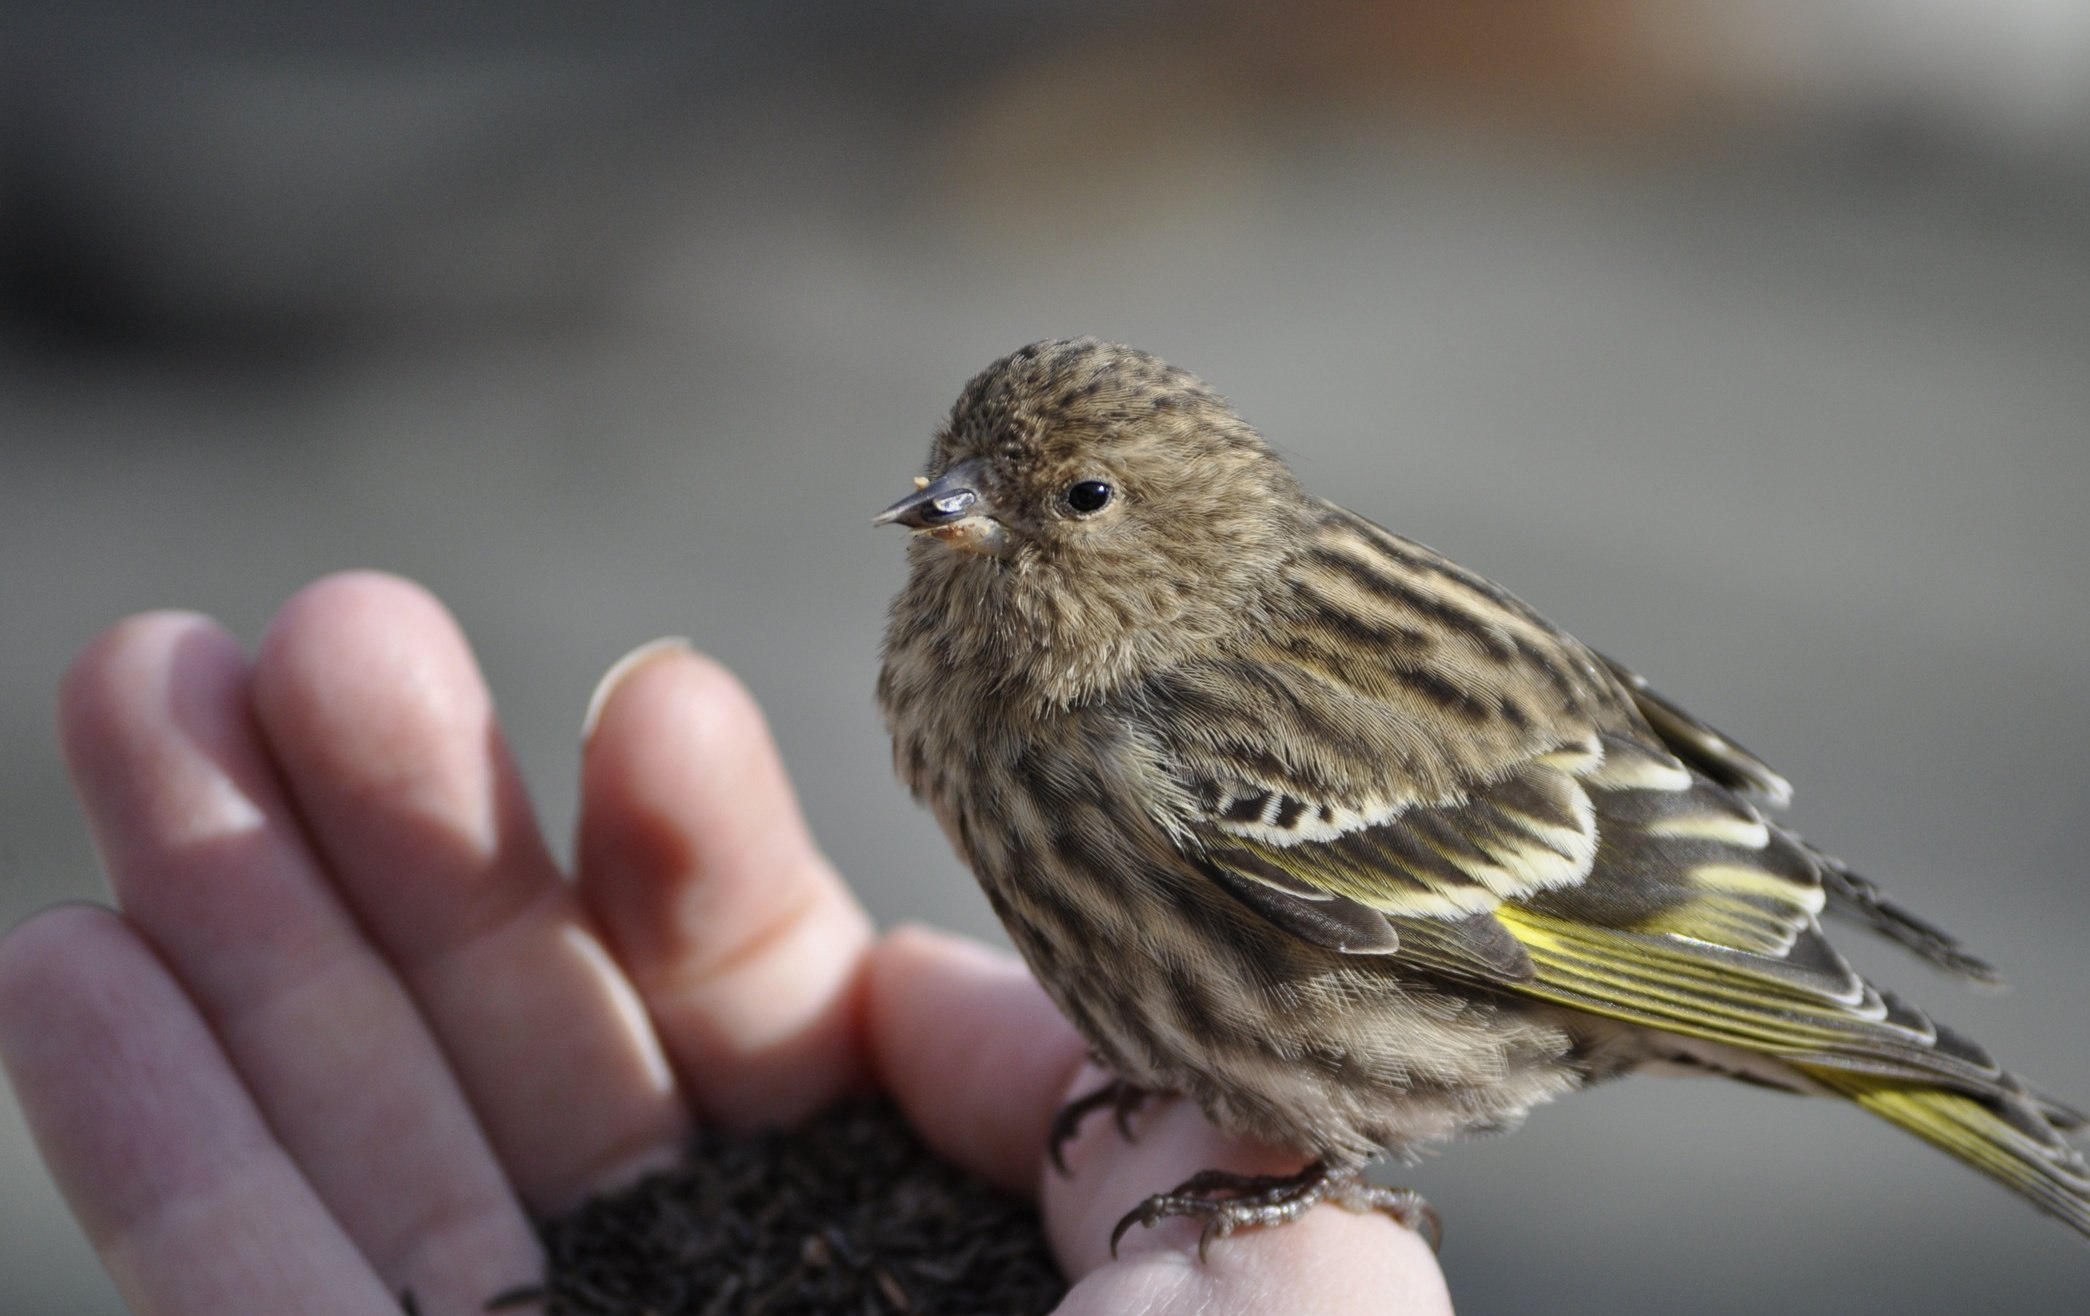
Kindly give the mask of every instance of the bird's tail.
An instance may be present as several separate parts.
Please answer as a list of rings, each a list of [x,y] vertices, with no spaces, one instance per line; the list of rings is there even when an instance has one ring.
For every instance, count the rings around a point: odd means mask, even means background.
[[[2060,1131],[2081,1125],[2082,1115],[2005,1077],[2009,1089],[1999,1096],[1980,1098],[1899,1078],[1806,1065],[1809,1076],[1875,1114],[1934,1145],[2011,1188],[2082,1235],[2090,1239],[2090,1167]]]

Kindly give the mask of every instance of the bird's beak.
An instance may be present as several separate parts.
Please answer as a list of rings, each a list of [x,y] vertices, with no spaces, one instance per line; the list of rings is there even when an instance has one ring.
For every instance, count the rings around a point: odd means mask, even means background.
[[[952,547],[999,556],[1006,541],[1005,527],[992,514],[992,509],[981,490],[977,461],[958,462],[933,482],[918,478],[918,488],[874,517],[872,525],[899,524],[929,534]]]

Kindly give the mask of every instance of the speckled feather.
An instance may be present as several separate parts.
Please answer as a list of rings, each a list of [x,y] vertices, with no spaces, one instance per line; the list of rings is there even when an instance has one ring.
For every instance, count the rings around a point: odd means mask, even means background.
[[[1189,1093],[1223,1126],[1344,1167],[1448,1137],[1514,1126],[1534,1104],[1634,1069],[1685,1065],[1801,1092],[1841,1094],[1969,1161],[2090,1236],[2090,1171],[2060,1135],[2083,1117],[2004,1072],[1984,1050],[1861,979],[1822,936],[1820,915],[1847,915],[1944,968],[1979,979],[1988,966],[1759,811],[1785,803],[1791,788],[1764,763],[1471,571],[1305,491],[1259,436],[1201,381],[1144,353],[1090,339],[1026,346],[970,381],[935,438],[926,475],[974,499],[910,544],[910,579],[892,607],[879,690],[902,780],[932,808],[1045,988],[1118,1076],[1141,1088]],[[1106,505],[1077,511],[1070,491],[1083,481],[1108,487]]]

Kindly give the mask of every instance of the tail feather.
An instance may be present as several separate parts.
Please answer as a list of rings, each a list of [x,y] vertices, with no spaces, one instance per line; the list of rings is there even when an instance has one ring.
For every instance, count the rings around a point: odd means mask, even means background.
[[[1980,1099],[1953,1091],[1870,1074],[1808,1066],[1808,1075],[1862,1107],[1991,1176],[2090,1240],[2090,1164],[2063,1138],[2044,1101],[2023,1089],[1995,1098]]]

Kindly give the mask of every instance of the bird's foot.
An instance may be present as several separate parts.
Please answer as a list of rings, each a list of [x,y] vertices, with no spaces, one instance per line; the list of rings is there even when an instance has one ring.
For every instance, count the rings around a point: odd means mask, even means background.
[[[1064,1146],[1075,1137],[1081,1125],[1090,1114],[1107,1107],[1112,1109],[1114,1121],[1121,1135],[1128,1143],[1135,1140],[1128,1119],[1146,1104],[1154,1094],[1114,1076],[1102,1087],[1063,1106],[1055,1116],[1049,1131],[1048,1154],[1055,1168],[1064,1176],[1068,1171],[1064,1158]]]
[[[1436,1211],[1414,1190],[1372,1185],[1363,1178],[1362,1167],[1332,1171],[1324,1161],[1315,1161],[1292,1176],[1251,1176],[1213,1170],[1198,1173],[1169,1192],[1151,1196],[1119,1221],[1110,1239],[1113,1256],[1121,1239],[1134,1225],[1151,1226],[1171,1217],[1194,1217],[1205,1221],[1198,1247],[1200,1261],[1206,1260],[1209,1243],[1245,1226],[1258,1227],[1288,1223],[1324,1199],[1355,1212],[1380,1211],[1423,1236],[1434,1252],[1441,1244],[1442,1226]]]

